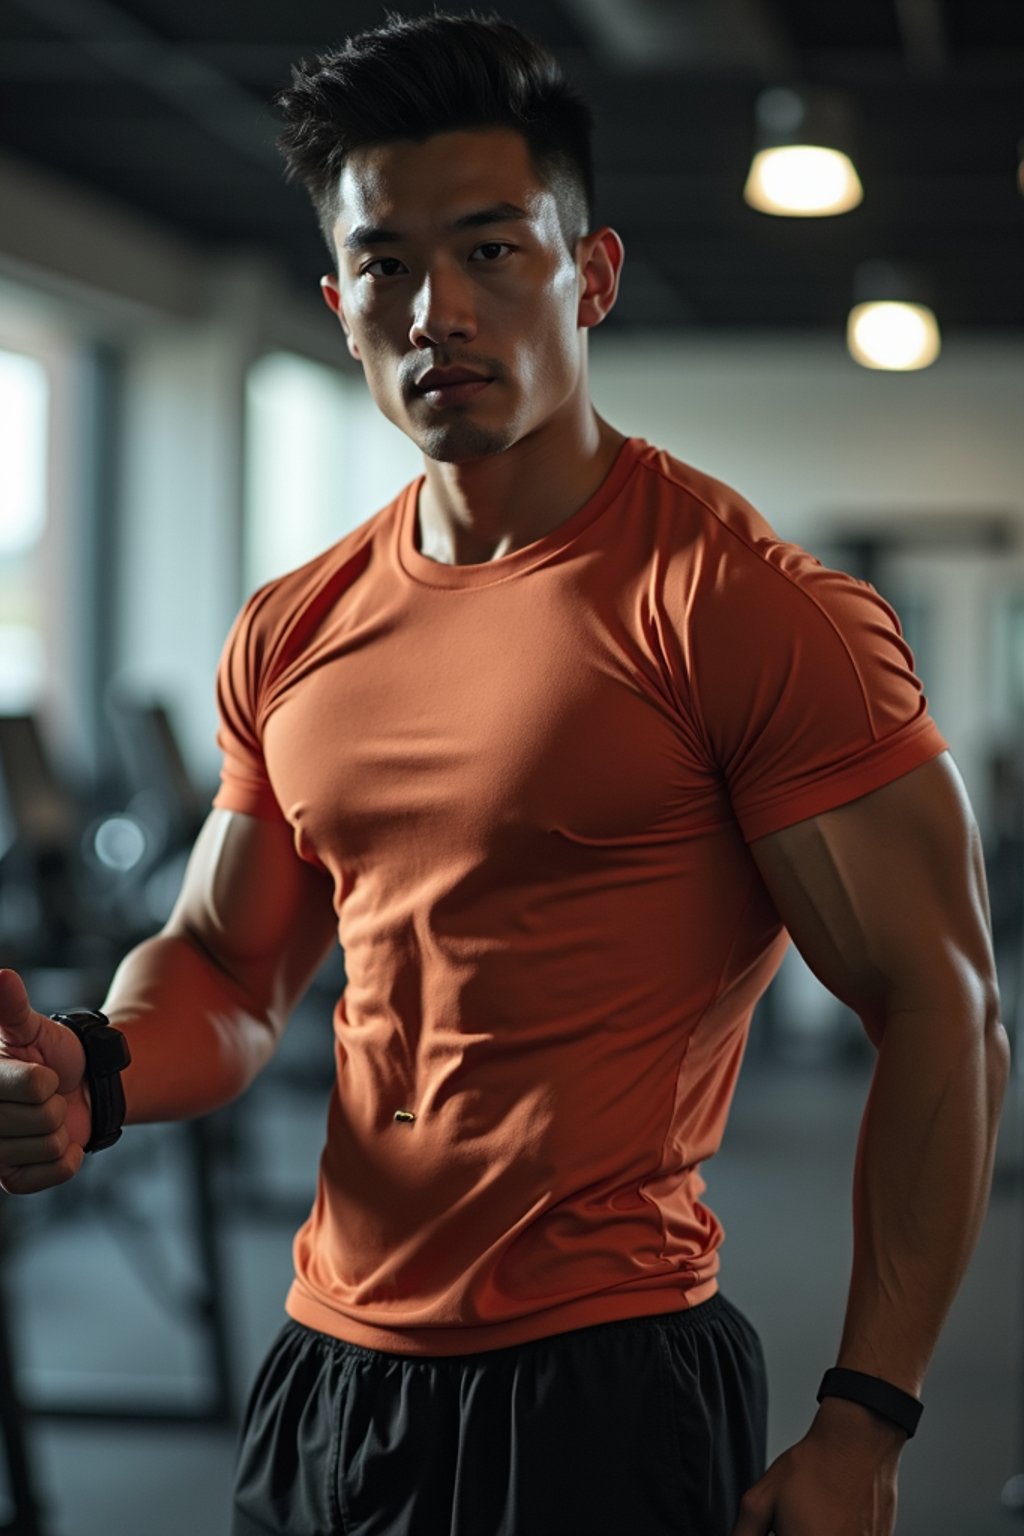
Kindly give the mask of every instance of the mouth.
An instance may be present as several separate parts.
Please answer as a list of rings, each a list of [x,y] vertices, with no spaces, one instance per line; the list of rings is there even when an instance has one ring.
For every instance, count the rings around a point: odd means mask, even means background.
[[[433,405],[452,405],[467,401],[483,391],[494,379],[490,376],[483,375],[470,368],[455,366],[428,369],[414,388],[414,393]]]
[[[462,379],[449,384],[440,383],[430,385],[426,388],[417,389],[416,393],[418,397],[433,405],[456,405],[470,400],[487,388],[493,380],[489,378]]]

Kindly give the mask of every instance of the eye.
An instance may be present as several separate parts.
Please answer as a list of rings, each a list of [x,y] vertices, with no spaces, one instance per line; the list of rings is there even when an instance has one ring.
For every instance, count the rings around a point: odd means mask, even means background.
[[[474,255],[481,251],[497,251],[506,250],[511,251],[516,248],[509,243],[493,241],[495,242],[487,242],[477,247]],[[483,264],[494,264],[492,260]]]
[[[397,258],[379,258],[374,261],[367,264],[364,268],[360,269],[360,275],[369,274],[372,276],[378,276],[370,271],[372,267],[390,263],[400,266],[402,265]],[[393,273],[380,274],[378,275],[385,277],[397,275]]]

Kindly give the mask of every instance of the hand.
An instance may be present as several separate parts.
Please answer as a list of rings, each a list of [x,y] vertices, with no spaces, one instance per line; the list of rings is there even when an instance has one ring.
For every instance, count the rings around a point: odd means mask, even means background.
[[[73,1177],[82,1166],[85,1145],[91,1134],[91,1108],[84,1080],[85,1052],[73,1031],[31,1008],[23,981],[15,970],[0,970],[0,1188],[11,1194],[28,1194],[61,1184]]]
[[[896,1519],[898,1458],[907,1437],[896,1425],[890,1426],[867,1409],[842,1399],[825,1398],[808,1434],[774,1461],[760,1481],[744,1495],[732,1536],[892,1536]]]

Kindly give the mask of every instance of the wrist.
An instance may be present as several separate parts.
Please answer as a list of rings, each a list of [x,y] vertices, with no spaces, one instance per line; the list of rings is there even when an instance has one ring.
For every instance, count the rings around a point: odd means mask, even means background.
[[[818,1437],[849,1445],[859,1445],[881,1454],[900,1453],[909,1437],[903,1428],[864,1405],[845,1398],[826,1396],[821,1400],[811,1428]]]
[[[81,1083],[83,1098],[88,1106],[91,1128],[84,1150],[88,1153],[102,1150],[114,1144],[121,1136],[126,1107],[120,1073],[132,1061],[125,1035],[110,1023],[106,1016],[99,1011],[82,1008],[74,1008],[49,1015],[76,1036],[84,1051],[84,1072]]]

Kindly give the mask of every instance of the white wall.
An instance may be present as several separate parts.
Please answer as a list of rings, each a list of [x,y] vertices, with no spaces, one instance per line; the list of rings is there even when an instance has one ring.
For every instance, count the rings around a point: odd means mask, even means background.
[[[813,539],[848,514],[895,514],[905,518],[942,508],[959,510],[1003,508],[1024,518],[1021,436],[1024,425],[1024,343],[997,340],[947,341],[937,364],[914,374],[891,374],[863,369],[849,360],[840,336],[790,341],[683,335],[670,342],[630,342],[596,332],[591,341],[591,390],[598,410],[623,431],[639,433],[701,469],[736,486],[787,539]]]

